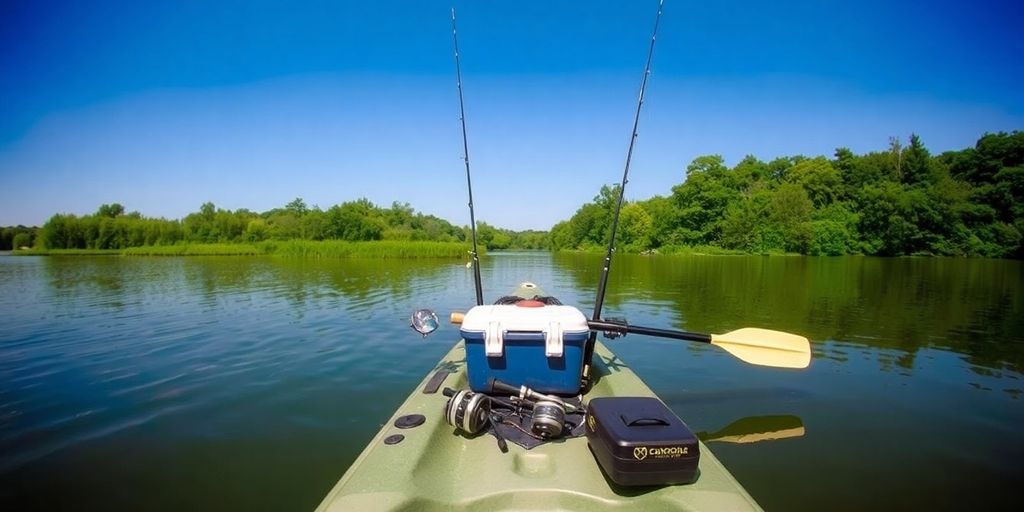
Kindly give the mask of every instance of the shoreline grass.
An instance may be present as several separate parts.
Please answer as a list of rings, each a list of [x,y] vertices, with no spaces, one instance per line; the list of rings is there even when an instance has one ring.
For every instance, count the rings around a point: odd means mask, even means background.
[[[62,256],[66,255],[83,256],[170,257],[193,256],[270,256],[288,258],[334,259],[353,258],[400,259],[432,258],[437,259],[468,259],[469,244],[456,242],[414,241],[373,241],[357,242],[334,240],[317,241],[303,240],[267,241],[251,243],[184,244],[161,246],[145,246],[122,249],[36,249],[11,252],[17,255]]]
[[[120,256],[123,250],[115,249],[33,249],[14,250],[9,253],[13,255],[36,256]]]
[[[711,256],[730,255],[784,255],[787,253],[755,253],[732,249],[728,249],[707,245],[701,245],[699,246],[664,246],[653,249],[638,252],[634,250],[616,248],[616,252],[621,254],[653,256],[696,255],[707,255]],[[595,246],[575,249],[561,249],[553,252],[592,254],[604,254],[608,248]]]
[[[670,255],[711,255],[715,256],[726,255],[780,255],[784,253],[765,253],[749,252],[732,249],[727,249],[715,246],[707,245],[700,245],[696,246],[664,246],[655,250],[655,254]]]
[[[336,240],[316,241],[290,240],[288,241],[273,241],[263,242],[267,254],[284,257],[321,258],[362,258],[399,259],[432,258],[467,259],[470,248],[469,244],[456,242],[416,241],[402,241],[392,240],[361,242],[355,242]]]
[[[187,244],[164,246],[149,246],[133,247],[122,250],[122,256],[255,256],[265,254],[256,245],[250,244]]]

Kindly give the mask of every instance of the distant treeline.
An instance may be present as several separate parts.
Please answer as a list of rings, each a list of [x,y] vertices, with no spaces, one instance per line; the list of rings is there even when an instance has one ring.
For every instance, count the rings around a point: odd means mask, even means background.
[[[868,254],[873,255],[961,255],[1021,258],[1024,227],[1024,132],[986,134],[971,148],[932,156],[915,134],[906,146],[894,137],[886,151],[856,155],[844,147],[836,150],[833,158],[781,157],[766,163],[749,155],[731,169],[717,155],[697,157],[688,167],[684,183],[674,186],[670,195],[625,204],[619,216],[618,246],[629,252],[655,250],[668,253],[683,247],[713,247],[755,253],[789,252],[816,255]],[[550,233],[552,249],[594,249],[606,244],[618,192],[617,186],[604,186],[594,200],[578,209],[571,219],[555,224]]]
[[[344,202],[324,210],[317,207],[308,207],[300,197],[281,207],[260,214],[241,208],[233,211],[217,208],[209,201],[180,221],[145,217],[139,212],[126,213],[124,207],[118,203],[101,205],[92,215],[55,214],[39,230],[35,240],[20,238],[14,242],[26,241],[25,246],[34,246],[43,249],[121,249],[146,246],[165,246],[187,244],[250,243],[269,240],[418,241],[462,242],[468,241],[468,227],[459,227],[435,216],[415,212],[409,204],[394,202],[390,208],[378,207],[366,199]],[[478,243],[490,250],[516,248],[539,249],[546,248],[546,232],[514,232],[478,222]]]
[[[19,225],[0,228],[0,250],[10,250],[23,247],[33,247],[38,228]]]
[[[929,255],[1024,257],[1024,132],[986,134],[971,148],[932,156],[915,134],[906,145],[893,137],[887,150],[858,155],[843,147],[836,150],[833,157],[781,157],[766,163],[750,155],[730,169],[718,155],[697,157],[688,167],[684,181],[672,188],[671,194],[625,204],[620,217],[617,246],[627,252],[698,250],[823,255]],[[0,249],[31,247],[46,249],[122,249],[132,247],[298,240],[376,240],[468,242],[469,226],[455,226],[443,219],[415,212],[409,204],[394,202],[390,208],[379,207],[365,199],[345,202],[323,210],[298,198],[282,207],[263,212],[218,209],[209,201],[180,221],[144,217],[138,212],[127,213],[120,204],[104,204],[92,215],[56,214],[38,229],[23,226],[3,228]],[[534,231],[515,232],[478,222],[478,243],[490,250],[514,249],[597,250],[605,246],[618,194],[617,186],[604,186],[591,203],[583,204],[569,220],[557,223],[550,232]]]

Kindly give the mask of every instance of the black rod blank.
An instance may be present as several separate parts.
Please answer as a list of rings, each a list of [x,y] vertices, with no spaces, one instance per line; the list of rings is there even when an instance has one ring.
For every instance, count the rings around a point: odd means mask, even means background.
[[[464,150],[464,158],[468,191],[471,226],[472,250],[471,254],[474,277],[476,300],[476,305],[483,305],[483,299],[477,240],[477,235],[472,191],[472,187],[468,149],[467,131],[465,117],[459,53],[457,41],[455,8],[451,9],[452,18],[453,40],[457,77],[457,84],[459,95],[460,117]]]
[[[621,209],[623,205],[625,187],[628,181],[631,159],[638,134],[638,124],[651,65],[658,27],[664,0],[660,0],[650,43],[645,69],[643,76],[636,108],[631,137],[628,148],[622,180],[619,189],[618,201],[609,234],[608,245],[596,297],[592,320],[600,320],[612,258],[615,247],[615,237]]]

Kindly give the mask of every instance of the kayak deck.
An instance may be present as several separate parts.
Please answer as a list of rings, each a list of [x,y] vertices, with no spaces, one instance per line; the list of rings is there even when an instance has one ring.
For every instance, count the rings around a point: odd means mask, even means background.
[[[583,437],[547,443],[528,451],[513,443],[508,443],[509,453],[501,453],[494,437],[487,434],[466,438],[443,420],[443,411],[447,398],[439,391],[445,387],[468,388],[464,345],[459,341],[413,392],[373,439],[321,503],[316,511],[369,510],[456,510],[460,511],[637,509],[648,510],[762,510],[703,443],[700,447],[699,478],[694,484],[657,487],[621,487],[610,481],[603,473]],[[584,399],[609,396],[656,396],[639,378],[599,341],[595,348],[592,371],[596,381]],[[410,414],[423,414],[427,422],[415,428],[401,430],[393,425],[396,418]],[[424,387],[437,368],[451,371],[435,394],[423,394]],[[384,439],[395,434],[404,434],[404,441],[391,445],[384,444]]]

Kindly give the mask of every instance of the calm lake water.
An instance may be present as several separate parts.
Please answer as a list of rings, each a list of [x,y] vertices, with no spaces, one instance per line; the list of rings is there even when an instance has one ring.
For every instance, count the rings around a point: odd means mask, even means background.
[[[0,257],[0,509],[163,510],[312,510],[389,416],[459,336],[451,324],[425,340],[407,327],[411,310],[429,306],[442,314],[473,305],[472,276],[462,263],[446,261],[295,261],[255,258]],[[803,434],[754,444],[711,442],[709,446],[764,508],[777,510],[1016,508],[1024,471],[1024,277],[1021,262],[992,260],[765,257],[724,257],[621,257],[614,266],[604,314],[642,325],[715,333],[753,325],[804,334],[811,339],[815,358],[806,371],[750,367],[713,347],[635,336],[607,342],[693,429],[713,434],[736,422],[803,424]],[[525,280],[533,280],[568,304],[591,308],[600,266],[599,255],[489,254],[482,265],[485,299],[492,300]]]

